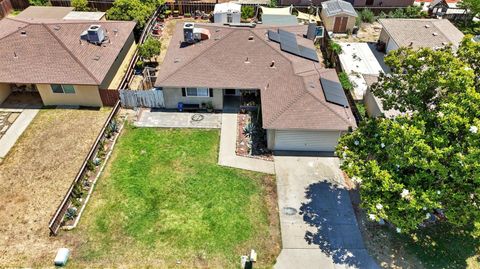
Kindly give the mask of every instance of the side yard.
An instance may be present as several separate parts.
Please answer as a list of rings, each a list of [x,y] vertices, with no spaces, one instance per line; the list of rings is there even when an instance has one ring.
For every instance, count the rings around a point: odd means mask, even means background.
[[[70,265],[81,267],[168,267],[179,266],[183,267],[238,268],[241,254],[246,255],[253,249],[257,250],[259,262],[254,267],[267,268],[272,266],[281,248],[275,180],[274,176],[223,167],[216,164],[219,144],[219,131],[213,130],[135,128],[128,125],[124,130],[104,173],[97,186],[77,229],[70,232],[62,233],[61,237],[70,242],[74,249]]]
[[[0,267],[36,267],[50,265],[58,247],[64,246],[60,240],[49,236],[48,223],[67,190],[109,113],[110,109],[93,110],[59,109],[44,109],[39,112],[0,165]]]

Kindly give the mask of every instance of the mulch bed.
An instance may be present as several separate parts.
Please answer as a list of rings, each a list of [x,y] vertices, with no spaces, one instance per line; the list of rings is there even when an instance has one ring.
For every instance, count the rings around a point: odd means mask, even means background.
[[[246,125],[251,122],[251,116],[248,114],[239,113],[237,117],[237,132],[236,151],[236,155],[240,156],[259,159],[270,161],[274,161],[273,156],[271,151],[266,148],[266,141],[264,146],[260,149],[256,149],[251,155],[250,150],[248,145],[250,142],[251,138],[246,136],[245,135],[243,130]],[[262,152],[263,153],[259,153],[259,151]]]

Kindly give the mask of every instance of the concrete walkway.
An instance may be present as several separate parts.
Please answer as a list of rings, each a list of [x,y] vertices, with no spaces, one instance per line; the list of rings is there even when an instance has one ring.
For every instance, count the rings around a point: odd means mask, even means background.
[[[220,142],[219,159],[218,164],[220,165],[243,169],[271,174],[274,174],[275,172],[274,162],[251,158],[239,156],[237,156],[235,152],[236,148],[237,128],[237,113],[223,113],[222,116],[221,137]]]
[[[39,111],[39,109],[33,109],[35,108],[27,109],[10,109],[2,108],[1,110],[7,111],[18,112],[22,113],[18,117],[8,129],[5,133],[0,140],[0,159],[4,159],[10,150],[15,144],[18,139],[25,130],[36,115]]]
[[[343,177],[339,167],[338,159],[331,157],[280,157],[276,156],[275,159],[282,239],[283,248],[274,267],[278,269],[297,268],[342,269],[340,268],[379,268],[365,249],[348,193],[343,187]]]
[[[207,113],[193,113],[183,112],[163,111],[159,111],[143,110],[139,118],[134,124],[135,126],[140,127],[147,127],[170,128],[199,128],[216,129],[221,127],[221,114]]]

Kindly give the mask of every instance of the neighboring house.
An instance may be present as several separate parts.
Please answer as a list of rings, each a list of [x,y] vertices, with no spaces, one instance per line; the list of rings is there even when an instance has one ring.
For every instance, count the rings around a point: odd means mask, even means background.
[[[355,25],[356,18],[358,15],[352,5],[348,2],[340,0],[330,0],[328,1],[322,2],[321,18],[325,27],[328,32],[341,33],[352,32]]]
[[[105,12],[96,12],[74,11],[74,7],[64,7],[42,6],[29,6],[15,17],[16,19],[27,20],[46,20],[50,19],[63,20],[82,20],[95,21],[106,20],[105,16]]]
[[[134,44],[133,30],[136,22],[104,21],[67,21],[51,19],[43,20],[28,20],[7,18],[0,21],[0,75],[0,103],[4,101],[12,91],[16,92],[20,90],[38,91],[45,105],[65,105],[102,106],[99,89],[109,89],[112,82],[127,53]]]
[[[414,2],[414,0],[351,0],[347,2],[349,2],[355,7],[386,7],[384,8],[393,7],[406,7],[412,5]],[[320,6],[325,0],[280,0],[279,3],[283,6],[291,5],[298,6],[308,6],[312,5],[316,6]]]
[[[369,117],[380,117],[393,118],[397,116],[403,114],[399,111],[394,109],[386,110],[383,107],[381,99],[372,94],[370,89],[372,85],[378,81],[378,76],[374,75],[362,75],[368,87],[364,99],[365,109]]]
[[[163,90],[166,109],[176,109],[180,103],[199,105],[211,102],[215,109],[227,111],[232,108],[238,107],[244,94],[254,94],[260,97],[263,127],[267,130],[268,147],[273,150],[330,151],[334,150],[341,135],[356,126],[354,117],[334,69],[325,69],[320,62],[312,41],[303,37],[307,30],[306,25],[288,26],[279,28],[259,25],[255,28],[233,27],[211,24],[195,24],[194,28],[199,28],[210,33],[210,38],[191,45],[185,39],[183,25],[177,23],[163,63],[159,70],[155,86]]]
[[[290,25],[298,25],[298,21],[296,16],[292,14],[292,7],[270,8],[261,6],[261,20],[262,24],[267,25],[285,26]]]
[[[213,12],[214,18],[214,22],[223,24],[228,23],[240,23],[241,19],[241,5],[239,4],[228,2],[230,3],[224,3],[216,4]]]
[[[454,48],[458,48],[459,44],[464,37],[463,33],[456,28],[451,22],[445,19],[380,19],[379,22],[383,27],[378,40],[386,44],[386,53],[401,47],[423,48],[421,47],[438,48],[451,44]]]

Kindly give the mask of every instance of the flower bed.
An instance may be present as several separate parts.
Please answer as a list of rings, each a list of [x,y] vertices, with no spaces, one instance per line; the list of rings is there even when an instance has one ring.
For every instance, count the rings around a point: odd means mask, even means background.
[[[108,126],[102,138],[99,143],[95,154],[93,158],[87,162],[87,166],[83,176],[73,188],[70,198],[70,203],[66,212],[63,218],[62,228],[67,230],[75,228],[88,201],[97,180],[102,172],[105,165],[113,149],[113,148],[123,126],[119,126],[119,119],[113,119]]]
[[[248,111],[247,113],[239,113],[237,117],[237,131],[236,154],[240,156],[255,158],[271,161],[273,161],[273,156],[271,151],[267,149],[266,132],[261,126],[260,122],[256,120],[257,113],[252,111]]]

